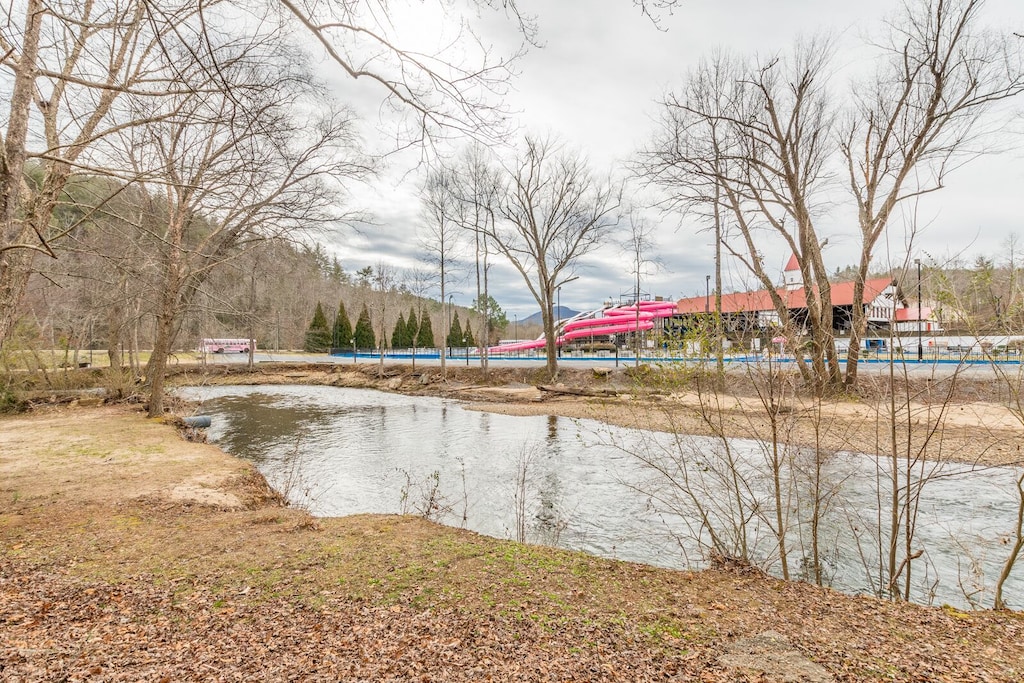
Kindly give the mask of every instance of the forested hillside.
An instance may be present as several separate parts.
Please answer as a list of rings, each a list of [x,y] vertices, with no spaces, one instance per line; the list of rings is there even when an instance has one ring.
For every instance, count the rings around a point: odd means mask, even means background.
[[[194,349],[202,337],[255,337],[260,349],[301,349],[317,303],[321,304],[332,329],[341,303],[353,326],[365,306],[377,339],[383,330],[387,347],[400,315],[404,321],[413,311],[418,319],[426,313],[439,344],[448,328],[448,313],[438,301],[429,298],[429,273],[404,274],[381,264],[348,269],[314,240],[325,238],[320,234],[251,240],[230,246],[213,256],[200,252],[200,245],[217,232],[201,216],[193,217],[189,235],[194,277],[182,300],[181,322],[172,349]],[[40,261],[21,309],[15,335],[8,348],[90,348],[111,353],[115,364],[129,363],[136,351],[152,349],[156,316],[163,280],[160,238],[148,225],[164,217],[158,201],[135,188],[127,187],[114,193],[108,180],[87,177],[72,184],[73,200],[61,205],[56,220],[75,227],[59,245],[58,259]],[[475,330],[480,322],[470,310],[455,306],[464,322],[469,315]],[[99,206],[90,197],[114,197]],[[333,345],[348,346],[349,338]]]

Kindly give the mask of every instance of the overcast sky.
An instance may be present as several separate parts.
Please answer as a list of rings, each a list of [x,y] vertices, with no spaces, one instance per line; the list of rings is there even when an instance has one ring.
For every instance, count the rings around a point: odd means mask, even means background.
[[[868,68],[864,41],[898,5],[894,0],[690,0],[671,15],[662,15],[660,31],[627,0],[519,0],[523,12],[537,16],[543,48],[533,49],[525,58],[507,101],[523,130],[557,135],[584,152],[598,174],[617,170],[653,133],[657,99],[680,84],[686,71],[717,46],[742,53],[769,53],[787,49],[799,37],[827,30],[839,40],[837,87],[839,93],[851,74]],[[913,257],[939,261],[957,253],[996,255],[1011,232],[1024,235],[1021,195],[1024,188],[1024,136],[1005,134],[998,143],[1003,153],[978,159],[951,176],[946,189],[928,199],[919,212],[919,225],[925,225]],[[420,180],[419,171],[408,172],[412,159],[395,159],[373,188],[359,188],[354,197],[375,215],[377,226],[329,239],[349,273],[382,260],[400,267],[412,266],[419,250],[416,232],[421,219],[416,187]],[[713,273],[713,240],[691,221],[655,214],[657,250],[664,265],[641,287],[648,293],[670,298],[704,294],[705,275]],[[579,279],[562,289],[561,304],[580,310],[598,307],[604,299],[632,291],[629,260],[610,243],[579,269]],[[825,260],[831,268],[852,264],[859,249],[849,207],[838,204],[818,224],[830,238]],[[491,278],[491,293],[505,310],[522,318],[538,310],[518,274],[495,257]],[[989,0],[985,13],[989,23],[1024,33],[1024,3],[1020,0]],[[901,221],[894,221],[888,248],[890,260],[900,263],[907,254]],[[487,21],[489,38],[509,46],[514,36],[501,22]],[[468,306],[476,291],[468,278],[452,287],[457,301]],[[726,291],[743,288],[743,276],[726,262]],[[342,100],[352,97],[351,88],[336,77],[330,79]],[[788,254],[767,254],[778,262],[779,274]],[[372,118],[377,112],[369,106],[359,112]]]

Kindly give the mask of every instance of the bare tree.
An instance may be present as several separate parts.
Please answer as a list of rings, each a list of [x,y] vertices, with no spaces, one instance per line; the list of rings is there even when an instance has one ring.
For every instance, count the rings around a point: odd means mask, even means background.
[[[442,167],[430,173],[426,181],[423,193],[423,207],[424,231],[421,235],[421,243],[428,261],[437,269],[441,304],[448,307],[447,316],[451,315],[450,306],[447,301],[448,285],[452,278],[452,261],[461,246],[459,242],[460,229],[456,219],[459,210],[455,187],[455,178],[451,170]],[[440,362],[442,377],[446,378],[446,364],[447,344],[441,344]]]
[[[841,382],[832,329],[831,287],[822,257],[823,242],[815,227],[816,209],[828,178],[827,165],[834,115],[826,90],[832,48],[828,41],[818,40],[800,44],[789,56],[746,60],[722,53],[701,64],[689,77],[681,93],[669,95],[663,103],[663,121],[653,143],[643,152],[637,170],[645,179],[669,189],[669,206],[714,217],[716,226],[720,224],[719,211],[730,216],[735,228],[721,232],[721,245],[750,271],[772,299],[780,328],[793,336],[805,325],[810,336],[810,372],[798,352],[799,366],[804,377],[820,389]],[[776,272],[764,262],[763,252],[769,239],[797,256],[803,283],[804,301],[797,305],[777,289]],[[795,307],[807,310],[803,320],[795,321],[791,312]]]
[[[1016,479],[1017,505],[1017,518],[1010,550],[1004,563],[996,584],[994,602],[994,609],[1001,610],[1008,608],[1003,595],[1003,589],[1024,549],[1024,473]]]
[[[134,110],[124,104],[128,96],[159,99],[178,87],[152,68],[161,58],[160,44],[179,26],[189,24],[199,8],[192,2],[163,3],[157,12],[151,3],[135,0],[102,0],[91,2],[29,0],[5,5],[1,11],[7,28],[0,38],[0,62],[11,84],[10,109],[2,139],[3,152],[0,161],[0,346],[9,334],[37,255],[44,254],[55,259],[54,243],[76,227],[52,223],[53,210],[68,199],[63,190],[75,172],[111,173],[93,152],[125,128],[153,116],[152,112]],[[24,11],[23,18],[15,17],[16,8]]]
[[[567,151],[556,141],[527,136],[520,154],[508,168],[507,194],[501,202],[499,213],[501,221],[486,232],[499,252],[518,270],[541,310],[546,344],[547,370],[551,379],[557,376],[556,328],[553,307],[557,287],[573,278],[578,260],[599,245],[601,240],[617,222],[615,214],[620,202],[620,196],[611,181],[595,179],[580,154]]]
[[[1014,485],[1017,509],[1016,520],[1006,542],[1009,547],[995,584],[993,608],[997,610],[1009,609],[1004,594],[1004,589],[1024,551],[1024,474],[1016,473]],[[1006,390],[1006,406],[1012,416],[1020,425],[1024,426],[1024,365],[1001,363],[995,347],[980,345],[982,353],[990,363],[989,371],[1000,388]],[[1003,290],[1008,299],[1012,301],[1015,278],[1014,252],[1017,239],[1012,235],[1007,244],[1009,274]],[[991,321],[980,320],[974,315],[967,319],[968,332],[976,338],[981,338],[984,329],[991,328]],[[940,297],[956,305],[958,301],[957,293],[950,288],[948,280],[944,279],[940,285],[947,291],[940,291]]]
[[[997,130],[990,117],[1000,102],[1024,93],[1024,54],[1018,41],[981,31],[977,25],[984,0],[916,0],[901,5],[902,12],[889,27],[889,35],[883,46],[886,57],[872,81],[858,84],[852,91],[853,108],[840,136],[840,147],[847,166],[849,188],[856,201],[861,238],[861,252],[854,283],[853,316],[845,383],[856,384],[859,342],[867,324],[863,304],[865,282],[876,247],[900,203],[943,188],[947,174],[981,153],[986,136]]]
[[[111,379],[121,371],[122,355],[132,323],[130,313],[137,304],[138,284],[144,280],[146,254],[132,238],[143,196],[139,189],[107,177],[79,174],[69,179],[64,189],[64,200],[54,208],[53,225],[67,226],[68,232],[61,244],[62,259],[41,261],[37,267],[39,274],[34,285],[30,282],[24,305],[25,309],[33,305],[33,289],[45,297],[47,287],[41,284],[59,287],[62,293],[51,301],[54,306],[71,305],[77,310],[77,317],[88,316],[93,320],[90,342],[103,340],[111,369]]]
[[[377,337],[379,356],[378,377],[384,377],[384,358],[387,345],[387,320],[390,300],[394,295],[396,277],[394,268],[381,260],[377,264],[374,270],[373,282],[376,290],[376,304],[379,322],[379,331]]]
[[[630,214],[629,225],[629,233],[621,246],[623,250],[630,258],[630,272],[634,279],[635,327],[634,337],[635,341],[635,365],[639,368],[640,358],[640,308],[642,277],[652,274],[650,272],[662,265],[660,259],[652,254],[656,246],[654,238],[654,228],[640,213],[635,210]]]
[[[488,258],[490,251],[488,234],[493,233],[500,196],[503,192],[500,174],[487,157],[485,148],[475,143],[466,150],[453,170],[453,191],[456,196],[455,219],[460,227],[472,235],[474,249],[477,310],[480,314],[481,328],[476,338],[481,341],[481,364],[486,378],[488,371],[488,347],[491,334],[490,327],[491,313],[488,309],[490,298],[488,288]]]
[[[234,3],[183,0],[155,3],[139,0],[53,0],[19,0],[0,8],[5,30],[0,39],[0,63],[11,85],[10,112],[0,141],[3,151],[0,161],[0,346],[10,331],[37,254],[55,257],[54,244],[69,227],[51,225],[50,218],[70,175],[85,169],[121,177],[125,170],[108,164],[111,149],[96,157],[95,153],[111,136],[173,110],[151,102],[140,107],[138,102],[182,95],[187,89],[172,68],[169,77],[153,66],[170,53],[164,43],[193,30],[212,33],[221,21],[220,8]],[[408,37],[398,27],[399,11],[383,0],[284,0],[280,2],[247,6],[252,22],[233,22],[232,30],[251,29],[250,39],[285,34],[294,21],[317,40],[348,77],[376,82],[386,105],[415,118],[414,125],[398,127],[398,147],[447,135],[473,133],[493,140],[502,134],[506,115],[500,100],[522,49],[498,56],[472,31],[473,15],[483,9],[507,13],[530,42],[536,31],[532,18],[521,14],[513,0],[467,0],[460,13],[456,3],[438,2],[434,8],[445,15],[445,28],[432,55],[405,47]],[[215,52],[204,54],[215,78],[217,69]],[[131,94],[135,104],[120,105]]]
[[[185,312],[208,273],[249,244],[333,220],[337,193],[325,179],[360,173],[363,166],[351,162],[347,148],[353,143],[348,118],[342,114],[304,120],[293,111],[311,94],[301,83],[309,81],[300,64],[272,34],[260,42],[245,38],[214,45],[207,42],[210,33],[196,35],[197,45],[183,43],[181,53],[169,53],[179,77],[199,79],[188,91],[163,103],[172,110],[149,124],[126,130],[126,146],[140,186],[147,189],[150,204],[138,228],[154,250],[158,283],[153,308],[156,321],[153,351],[146,368],[150,416],[161,415],[163,382],[166,365]],[[216,70],[199,63],[188,73],[187,56],[214,53]],[[291,63],[272,70],[264,67],[282,56]]]
[[[428,293],[433,286],[433,278],[428,271],[420,267],[415,267],[406,274],[405,283],[419,305],[414,312],[418,323],[417,327],[422,326],[423,317],[428,314],[422,305],[427,298]],[[412,344],[412,368],[415,372],[416,349],[419,337],[418,333],[413,335]]]

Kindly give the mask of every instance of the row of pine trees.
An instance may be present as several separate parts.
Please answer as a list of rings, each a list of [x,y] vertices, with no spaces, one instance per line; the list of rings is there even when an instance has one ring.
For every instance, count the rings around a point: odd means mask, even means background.
[[[353,328],[342,300],[339,305],[333,328],[327,321],[322,305],[318,302],[311,322],[305,336],[304,350],[313,353],[326,353],[332,348],[348,348],[353,345],[359,349],[377,349],[377,340],[366,305],[364,305]],[[429,316],[425,312],[419,317],[413,307],[407,315],[400,314],[391,336],[389,348],[397,349],[414,348],[435,348],[435,340]],[[470,328],[463,329],[456,310],[446,340],[446,347],[473,347],[476,343]]]

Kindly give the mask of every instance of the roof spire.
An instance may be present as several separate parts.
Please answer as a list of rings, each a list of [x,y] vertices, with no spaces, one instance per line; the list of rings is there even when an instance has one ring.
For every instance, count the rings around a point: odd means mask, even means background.
[[[789,290],[794,290],[799,289],[804,285],[799,262],[795,253],[791,256],[784,269],[784,281],[785,287]]]

